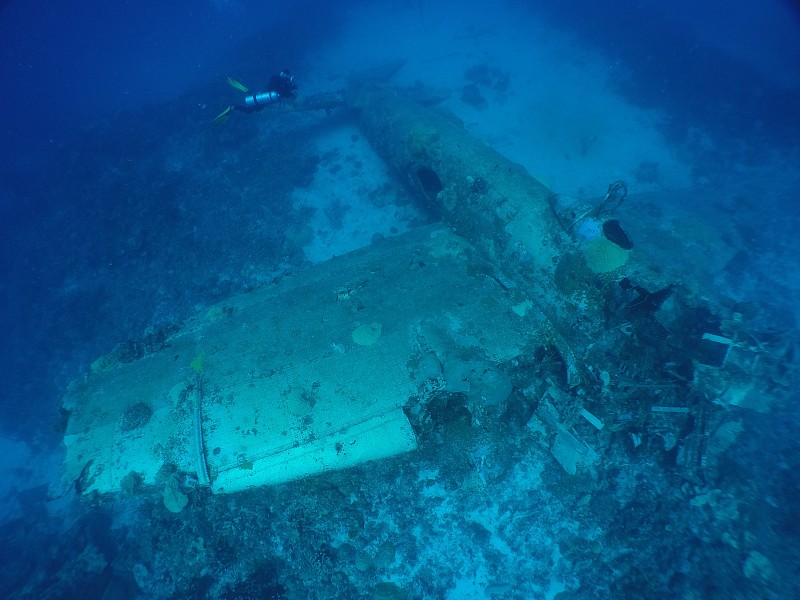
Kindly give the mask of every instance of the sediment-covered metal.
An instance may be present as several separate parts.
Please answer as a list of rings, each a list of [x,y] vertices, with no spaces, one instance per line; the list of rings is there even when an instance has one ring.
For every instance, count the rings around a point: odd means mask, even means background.
[[[497,264],[507,264],[509,254],[525,252],[527,261],[527,272],[513,273],[544,287],[553,276],[556,259],[563,253],[568,239],[555,218],[548,200],[552,192],[521,168],[470,134],[456,118],[423,107],[390,91],[378,89],[360,91],[354,104],[361,109],[361,128],[384,160],[424,197],[458,233],[479,244],[489,260]]]
[[[436,227],[421,229],[313,267],[276,285],[231,298],[186,321],[144,356],[128,360],[117,351],[96,362],[92,372],[73,384],[62,402],[70,416],[65,435],[65,481],[76,482],[83,493],[120,491],[140,484],[164,485],[175,471],[189,474],[218,493],[283,482],[384,458],[415,449],[416,441],[402,406],[441,376],[445,364],[456,387],[473,377],[473,393],[489,394],[486,389],[511,391],[493,366],[523,354],[533,339],[518,327],[519,317],[509,310],[506,293],[488,280],[468,274],[474,248],[450,232]]]
[[[482,250],[483,260],[475,268],[482,268],[502,286],[515,289],[521,301],[528,300],[532,309],[546,316],[546,326],[567,363],[571,384],[579,383],[581,369],[572,347],[580,345],[584,335],[575,325],[575,318],[564,305],[564,295],[558,292],[557,269],[564,260],[572,260],[580,264],[587,275],[591,275],[580,256],[580,249],[565,231],[553,211],[553,193],[520,166],[509,160],[469,133],[455,117],[423,107],[390,90],[370,88],[360,90],[353,103],[361,110],[361,128],[377,151],[404,181],[418,192],[448,225]],[[585,323],[600,317],[603,305],[587,303],[582,313]]]

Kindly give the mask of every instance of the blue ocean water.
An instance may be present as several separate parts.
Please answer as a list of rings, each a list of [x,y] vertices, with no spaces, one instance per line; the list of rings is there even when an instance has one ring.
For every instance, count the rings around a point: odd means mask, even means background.
[[[31,3],[11,0],[0,5],[0,158],[0,408],[3,598],[639,598],[643,597],[786,598],[799,596],[796,503],[800,493],[800,419],[797,408],[800,226],[800,14],[791,2],[549,2],[451,3],[433,0],[329,3],[248,1]],[[663,307],[642,284],[624,290],[653,313],[678,361],[626,347],[629,324],[607,309],[608,329],[623,332],[606,351],[620,362],[609,387],[562,388],[575,403],[570,417],[597,392],[604,437],[588,444],[599,457],[585,473],[570,473],[546,413],[543,386],[561,380],[547,347],[487,369],[493,378],[480,395],[445,380],[445,395],[408,401],[420,449],[403,457],[239,494],[213,495],[190,478],[180,480],[189,506],[176,514],[164,507],[164,480],[104,495],[80,495],[85,481],[63,482],[64,438],[70,416],[61,399],[101,355],[117,352],[134,361],[149,352],[147,343],[226,298],[276,284],[316,263],[440,219],[394,165],[385,165],[346,94],[366,83],[392,90],[412,103],[452,116],[468,131],[577,204],[598,202],[610,181],[626,180],[629,199],[616,215],[645,254],[629,277],[649,275],[677,289]],[[211,123],[225,107],[244,102],[247,94],[225,83],[229,76],[260,93],[282,69],[291,69],[301,102],[323,97],[327,110],[292,111],[291,98],[253,113],[234,109],[223,125]],[[697,350],[673,341],[708,333],[721,337],[737,357],[737,377],[700,390]],[[690,401],[674,422],[632,407],[638,401],[659,406],[679,387]],[[654,362],[673,392],[654,391],[632,371]],[[564,293],[586,266],[566,261],[556,275]],[[584,425],[562,413],[558,424],[578,439]],[[598,290],[618,289],[612,275],[590,279]],[[638,335],[643,348],[659,347],[652,328]],[[471,178],[470,193],[483,194],[493,183]],[[517,285],[495,275],[511,298]],[[476,364],[464,358],[452,374]],[[591,367],[594,349],[580,356]]]

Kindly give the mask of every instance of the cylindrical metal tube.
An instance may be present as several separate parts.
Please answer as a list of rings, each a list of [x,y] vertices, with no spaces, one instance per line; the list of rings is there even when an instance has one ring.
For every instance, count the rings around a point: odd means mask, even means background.
[[[261,108],[266,105],[276,103],[281,99],[278,93],[273,91],[268,92],[263,92],[246,96],[245,101],[246,108],[247,107],[254,110]]]
[[[361,126],[373,146],[394,170],[424,197],[449,225],[485,251],[495,264],[504,264],[504,255],[516,249],[525,253],[528,263],[525,279],[533,281],[552,278],[555,261],[569,240],[556,219],[548,202],[550,191],[526,172],[524,168],[510,161],[467,132],[461,123],[385,90],[361,90],[355,103],[362,111]]]
[[[356,95],[354,103],[361,111],[361,127],[371,143],[388,164],[438,212],[443,220],[482,251],[487,273],[505,287],[514,288],[534,305],[545,318],[548,328],[568,367],[570,384],[579,384],[581,371],[571,347],[580,347],[587,338],[587,332],[576,327],[574,313],[567,315],[563,305],[565,297],[559,294],[555,282],[557,265],[566,256],[580,254],[580,250],[561,225],[552,209],[552,193],[526,171],[471,135],[456,118],[444,116],[386,90],[362,89]],[[584,318],[600,317],[602,305],[585,307]]]

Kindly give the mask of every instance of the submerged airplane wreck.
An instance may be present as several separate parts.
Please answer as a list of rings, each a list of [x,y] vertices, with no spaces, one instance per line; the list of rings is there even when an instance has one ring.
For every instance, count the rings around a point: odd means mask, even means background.
[[[646,439],[659,441],[666,457],[688,482],[703,483],[742,429],[742,411],[765,411],[784,398],[793,385],[794,341],[787,332],[760,331],[736,305],[713,290],[706,266],[664,231],[649,231],[639,240],[626,221],[627,187],[614,181],[601,200],[591,203],[560,197],[468,132],[456,119],[422,106],[396,91],[370,86],[342,99],[309,101],[313,109],[345,103],[359,111],[361,131],[395,173],[442,220],[440,225],[423,227],[283,278],[280,282],[224,301],[172,328],[122,345],[93,363],[91,371],[71,385],[62,402],[68,414],[64,481],[88,495],[159,486],[168,509],[178,512],[186,505],[186,476],[217,494],[281,483],[414,451],[421,431],[438,415],[460,411],[473,428],[507,410],[510,397],[519,399],[516,417],[532,440],[570,476],[592,478],[609,446],[622,438],[635,447]]]

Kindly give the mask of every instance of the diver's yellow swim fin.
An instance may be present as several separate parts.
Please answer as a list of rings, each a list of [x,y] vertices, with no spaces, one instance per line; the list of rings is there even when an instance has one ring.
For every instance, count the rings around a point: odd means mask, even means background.
[[[214,118],[213,123],[215,125],[220,125],[226,121],[233,110],[233,106],[228,106],[227,108]]]
[[[231,77],[227,77],[227,81],[231,86],[240,91],[247,93],[249,90],[248,88],[236,80]]]

